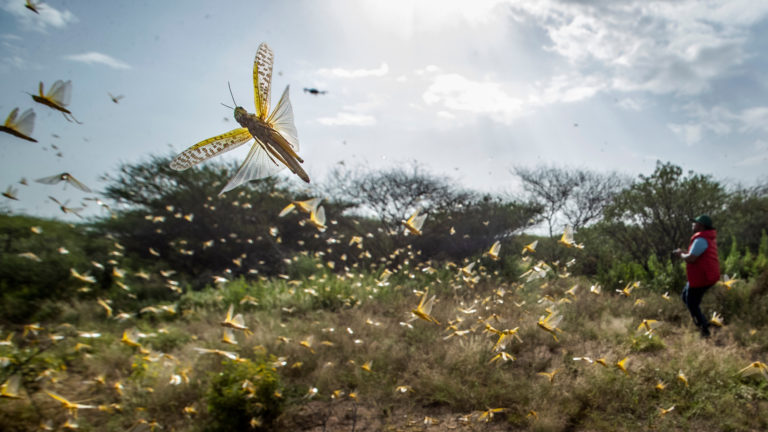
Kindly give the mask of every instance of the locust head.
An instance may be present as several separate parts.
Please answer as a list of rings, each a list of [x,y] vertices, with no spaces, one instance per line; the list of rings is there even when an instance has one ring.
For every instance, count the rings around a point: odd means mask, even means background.
[[[234,116],[236,121],[240,124],[245,124],[248,114],[246,110],[242,107],[238,106],[234,109]]]

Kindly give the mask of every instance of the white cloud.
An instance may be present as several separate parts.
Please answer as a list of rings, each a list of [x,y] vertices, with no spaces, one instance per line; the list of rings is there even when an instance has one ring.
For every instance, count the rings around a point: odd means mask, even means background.
[[[758,140],[753,143],[754,150],[753,154],[743,159],[735,164],[737,166],[745,166],[766,165],[768,162],[768,142],[762,140]]]
[[[566,103],[575,102],[590,98],[606,87],[604,81],[595,77],[584,77],[576,75],[560,75],[551,78],[546,84],[542,85],[538,83],[537,87],[541,87],[531,97],[531,103],[537,105],[546,105],[554,103]]]
[[[645,107],[646,103],[644,100],[635,98],[623,98],[617,101],[617,105],[621,108],[630,111],[641,111]]]
[[[23,2],[15,0],[6,0],[2,7],[6,11],[15,16],[21,26],[24,28],[32,30],[45,31],[50,27],[60,29],[64,28],[69,24],[74,23],[78,21],[77,17],[68,10],[65,9],[59,10],[47,3],[40,4],[37,8],[39,13],[37,14],[26,8]]]
[[[672,132],[679,138],[683,140],[689,147],[701,141],[702,137],[702,131],[703,127],[699,124],[677,124],[671,123],[667,125]]]
[[[699,104],[687,104],[684,109],[690,121],[683,123],[671,123],[667,125],[672,132],[689,145],[696,144],[704,138],[704,134],[710,134],[721,136],[736,132],[744,134],[768,132],[768,106],[758,106],[746,108],[739,111],[735,111],[721,106],[705,107]],[[755,145],[767,145],[762,141],[758,141]],[[759,151],[763,149],[759,147],[755,148]]]
[[[709,0],[703,3],[695,0],[665,1],[641,0],[599,3],[550,0],[519,0],[509,2],[513,17],[518,21],[535,22],[545,30],[551,42],[546,49],[563,57],[582,74],[590,74],[597,68],[608,75],[608,81],[613,89],[621,91],[645,91],[661,94],[669,93],[687,95],[698,94],[710,88],[712,81],[729,73],[745,61],[748,55],[744,47],[748,39],[748,27],[768,16],[768,2],[755,2],[748,0]]]
[[[523,114],[524,100],[508,95],[500,83],[487,81],[483,82],[473,81],[455,73],[437,75],[422,96],[423,101],[429,105],[438,105],[449,110],[468,112],[474,114],[488,115],[495,120],[504,123],[508,123]]]
[[[449,112],[454,115],[460,112],[462,117],[469,115],[483,115],[501,123],[508,124],[518,118],[550,105],[577,102],[591,98],[606,86],[603,82],[593,77],[584,77],[573,75],[558,75],[545,82],[537,82],[532,85],[512,82],[496,82],[488,80],[476,81],[455,73],[441,73],[433,76],[421,99],[427,104],[441,107],[443,112],[442,117]],[[425,74],[428,69],[415,72]]]
[[[332,117],[321,117],[317,119],[318,123],[328,126],[371,126],[376,124],[376,120],[375,117],[369,115],[345,112],[340,112]]]
[[[364,112],[369,112],[386,105],[388,97],[386,96],[374,93],[367,93],[364,100],[357,102],[346,104],[341,107],[341,111],[348,112],[355,112],[359,113]]]
[[[382,63],[379,68],[371,69],[350,69],[336,68],[328,69],[324,68],[317,71],[319,75],[328,77],[345,78],[358,78],[374,76],[375,77],[380,77],[386,75],[390,69],[386,63]]]
[[[3,65],[6,66],[2,69],[8,70],[8,68],[22,69],[26,69],[29,63],[23,58],[19,56],[13,55],[14,56],[5,57],[3,60]]]
[[[110,56],[99,52],[87,52],[87,53],[65,56],[64,58],[69,60],[81,62],[87,64],[102,64],[115,69],[131,69],[129,65]]]
[[[760,106],[762,107],[753,107],[744,110],[737,116],[742,125],[742,131],[752,131],[756,130],[761,131],[768,131],[768,107]]]

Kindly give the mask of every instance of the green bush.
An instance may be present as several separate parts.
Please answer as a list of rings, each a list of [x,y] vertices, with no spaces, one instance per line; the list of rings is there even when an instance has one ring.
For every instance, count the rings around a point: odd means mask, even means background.
[[[284,401],[279,392],[281,386],[278,374],[269,364],[275,359],[264,359],[255,361],[227,361],[224,365],[224,369],[213,377],[206,396],[208,407],[209,420],[204,430],[209,432],[228,431],[269,430],[275,420],[283,410]]]
[[[670,259],[662,261],[655,255],[651,255],[646,263],[649,270],[649,274],[646,281],[651,289],[661,293],[677,287],[682,287],[686,281],[684,272],[680,261],[674,262]]]
[[[732,237],[730,250],[728,254],[723,263],[723,269],[726,274],[730,275],[734,275],[741,272],[741,255],[738,249],[737,241],[735,237]]]
[[[86,230],[83,225],[71,225],[56,221],[23,216],[0,215],[0,294],[0,321],[19,323],[48,318],[40,315],[40,305],[42,301],[52,299],[58,300],[72,297],[85,285],[71,276],[70,269],[74,269],[82,273],[91,273],[96,280],[96,284],[88,284],[87,288],[93,292],[99,291],[102,286],[100,279],[101,273],[93,268],[91,260],[102,261],[107,253],[107,240],[95,236]],[[34,234],[32,227],[42,229],[41,234]],[[34,254],[37,258],[30,255],[22,256],[22,254]]]

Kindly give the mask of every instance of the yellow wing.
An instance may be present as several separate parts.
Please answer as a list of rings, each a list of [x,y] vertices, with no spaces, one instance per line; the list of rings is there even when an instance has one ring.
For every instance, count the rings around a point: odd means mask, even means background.
[[[762,374],[768,380],[768,366],[762,362],[756,361],[739,371],[739,374],[743,376],[750,376],[758,374]]]
[[[278,215],[278,217],[282,217],[290,213],[296,208],[297,208],[296,204],[292,203],[291,203],[281,210],[281,211]]]
[[[564,226],[564,231],[561,237],[560,242],[564,244],[569,245],[574,243],[572,227],[569,225]]]
[[[310,213],[310,222],[317,228],[321,231],[325,231],[326,227],[325,225],[326,219],[324,207],[320,206],[316,211],[313,209]]]
[[[267,118],[269,110],[271,83],[274,55],[272,51],[265,42],[259,45],[254,61],[253,74],[256,116],[263,120]]]
[[[500,251],[500,245],[501,247],[500,241],[496,241],[491,247],[488,252],[489,255],[495,259],[498,259],[498,255]]]
[[[47,394],[64,405],[64,406],[68,408],[74,405],[73,403],[62,397],[56,394],[50,392],[46,392]]]
[[[313,198],[307,200],[294,202],[297,207],[304,212],[309,213],[316,211],[318,207],[322,200],[322,198],[317,197]]]
[[[4,125],[7,127],[14,127],[17,125],[16,124],[15,120],[18,113],[19,109],[18,107],[15,107],[10,113],[6,119]]]
[[[174,158],[170,165],[171,168],[180,171],[184,170],[219,154],[235,149],[252,138],[250,133],[247,128],[238,128],[225,133],[202,141],[190,147]]]

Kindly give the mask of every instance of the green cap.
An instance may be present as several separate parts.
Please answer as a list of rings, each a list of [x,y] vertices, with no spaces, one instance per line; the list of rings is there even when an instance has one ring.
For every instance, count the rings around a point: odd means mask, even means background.
[[[711,219],[710,216],[706,215],[707,214],[703,214],[693,219],[689,219],[693,222],[695,222],[699,223],[708,229],[714,229],[714,227]]]

